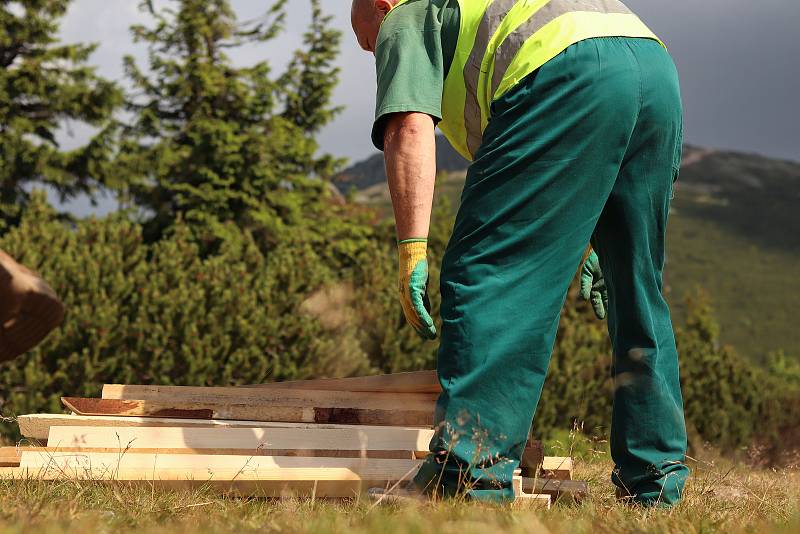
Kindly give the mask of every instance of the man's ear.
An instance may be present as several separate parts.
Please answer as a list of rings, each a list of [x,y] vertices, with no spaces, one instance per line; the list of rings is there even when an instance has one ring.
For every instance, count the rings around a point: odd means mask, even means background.
[[[375,3],[374,3],[376,11],[381,15],[381,18],[388,14],[393,7],[396,2],[389,0],[375,0]]]

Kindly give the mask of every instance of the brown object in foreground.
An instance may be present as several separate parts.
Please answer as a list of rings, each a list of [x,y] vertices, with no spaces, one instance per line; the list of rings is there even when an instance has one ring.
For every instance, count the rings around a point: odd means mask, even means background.
[[[212,403],[127,400],[79,398],[65,398],[61,399],[65,406],[79,415],[102,415],[205,419],[243,419],[257,421],[284,422],[352,424],[387,426],[431,426],[432,411],[404,411],[398,410],[322,407],[278,406],[253,400],[243,403]]]
[[[543,446],[541,441],[533,440],[529,440],[522,455],[520,465],[523,477],[532,477],[536,475],[537,471],[541,466],[544,458]]]
[[[33,348],[63,321],[64,308],[54,292],[41,277],[34,272],[18,263],[6,253],[0,250],[0,362],[9,361]]]

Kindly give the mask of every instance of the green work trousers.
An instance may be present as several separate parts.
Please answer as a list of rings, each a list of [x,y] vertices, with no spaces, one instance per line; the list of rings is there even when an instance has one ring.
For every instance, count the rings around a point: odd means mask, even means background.
[[[676,348],[669,309],[661,291],[666,228],[672,189],[681,162],[682,112],[677,72],[668,52],[654,40],[628,38],[596,38],[574,44],[492,104],[492,115],[481,147],[469,169],[453,234],[444,256],[441,274],[442,334],[437,367],[442,388],[435,415],[437,427],[430,454],[414,480],[418,486],[451,494],[462,491],[479,500],[513,499],[511,480],[527,439],[545,379],[561,311],[570,284],[590,241],[598,253],[609,291],[608,328],[613,347],[614,397],[610,446],[615,466],[612,481],[642,504],[673,504],[679,501],[689,469],[684,464],[686,436]]]

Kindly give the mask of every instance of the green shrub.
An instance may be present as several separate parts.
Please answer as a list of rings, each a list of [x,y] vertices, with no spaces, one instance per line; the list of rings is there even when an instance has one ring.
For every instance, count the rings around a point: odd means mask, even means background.
[[[756,444],[777,450],[795,445],[785,441],[786,433],[800,431],[800,389],[783,376],[775,374],[754,365],[737,354],[733,348],[719,345],[719,326],[714,318],[709,296],[701,289],[687,299],[687,318],[685,326],[677,330],[678,347],[682,357],[682,382],[687,419],[703,439],[730,452],[738,448]]]
[[[423,342],[403,321],[396,294],[396,248],[393,226],[348,223],[340,228],[335,220],[319,219],[320,232],[308,233],[297,229],[263,254],[251,235],[230,224],[216,234],[226,236],[214,253],[202,255],[193,230],[179,220],[164,238],[150,245],[142,240],[142,228],[124,213],[65,225],[40,196],[34,196],[21,225],[3,238],[0,246],[45,275],[66,302],[69,313],[62,328],[28,356],[0,367],[0,400],[3,415],[60,410],[60,395],[97,395],[103,382],[197,385],[232,385],[277,380],[343,376],[435,368],[437,343]],[[800,389],[785,378],[795,376],[786,370],[782,377],[751,365],[728,347],[719,347],[719,331],[707,298],[701,293],[689,299],[687,324],[677,330],[687,421],[700,437],[730,452],[756,443],[778,451],[800,422]],[[577,298],[577,287],[573,284],[562,316],[549,373],[534,426],[536,435],[547,438],[578,425],[590,436],[607,436],[610,423],[613,387],[610,375],[610,348],[605,323],[595,319],[588,305]],[[431,234],[431,293],[434,317],[438,317],[438,267],[453,221],[448,205],[439,204]],[[341,236],[324,242],[320,235]],[[782,361],[775,355],[775,370]]]
[[[179,221],[168,236],[153,245],[143,244],[141,227],[120,213],[104,219],[88,219],[66,226],[39,195],[34,197],[21,225],[2,238],[0,246],[23,262],[39,271],[56,289],[69,310],[64,325],[28,356],[0,366],[0,400],[3,415],[61,410],[58,398],[63,395],[97,395],[103,382],[197,385],[229,385],[320,376],[344,376],[371,372],[370,360],[361,348],[358,329],[352,322],[326,328],[313,314],[302,310],[302,303],[313,290],[347,277],[310,244],[288,242],[279,244],[265,257],[248,234],[229,226],[226,239],[217,253],[202,259],[187,227]]]

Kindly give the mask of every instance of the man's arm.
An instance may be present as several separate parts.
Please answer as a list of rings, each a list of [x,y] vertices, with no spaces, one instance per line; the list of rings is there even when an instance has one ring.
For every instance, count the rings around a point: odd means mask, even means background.
[[[430,305],[427,298],[428,266],[427,259],[427,239],[430,223],[436,170],[434,124],[433,119],[425,113],[411,112],[393,114],[388,119],[384,132],[384,148],[386,168],[395,216],[398,240],[399,264],[399,284],[400,298],[405,317],[415,330],[425,339],[435,339],[436,329],[430,314]]]
[[[428,114],[411,112],[393,114],[388,118],[384,133],[384,157],[396,223],[397,235],[399,240],[428,238],[436,172],[436,162],[434,124],[433,120]]]

